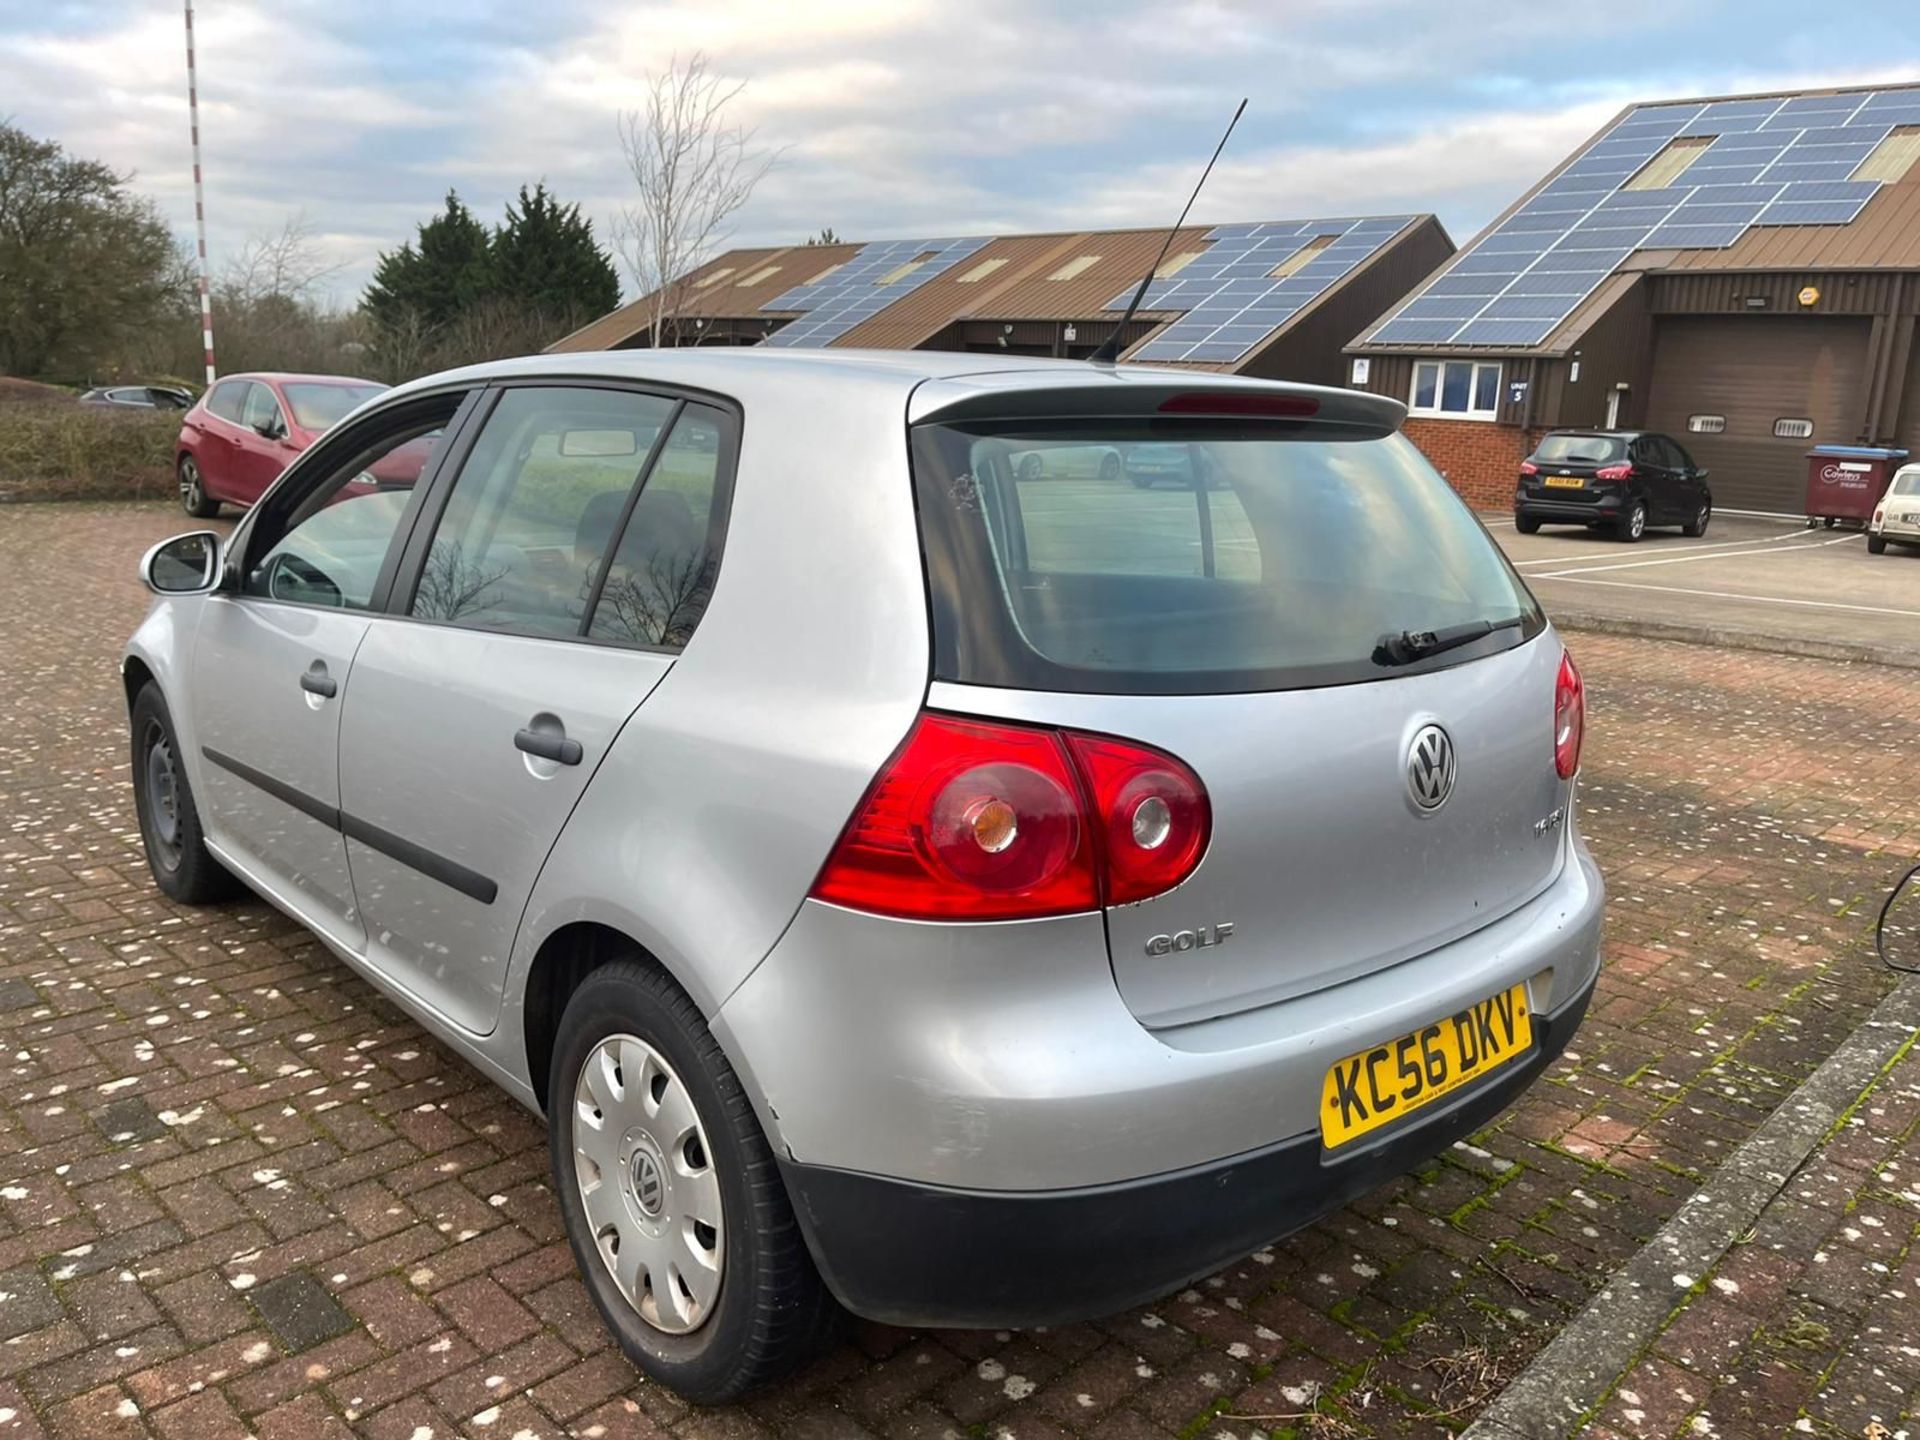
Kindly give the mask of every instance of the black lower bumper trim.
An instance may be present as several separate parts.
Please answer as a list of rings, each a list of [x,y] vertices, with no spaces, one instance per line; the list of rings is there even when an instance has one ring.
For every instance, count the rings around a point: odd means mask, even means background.
[[[849,1310],[873,1320],[904,1326],[1015,1327],[1062,1324],[1112,1314],[1171,1293],[1371,1191],[1478,1129],[1515,1099],[1567,1045],[1586,1011],[1592,986],[1551,1015],[1537,1016],[1536,1049],[1485,1084],[1356,1150],[1328,1156],[1314,1134],[1203,1166],[1125,1183],[1065,1191],[1025,1192],[964,1191],[782,1160],[782,1171],[802,1230],[827,1285]]]

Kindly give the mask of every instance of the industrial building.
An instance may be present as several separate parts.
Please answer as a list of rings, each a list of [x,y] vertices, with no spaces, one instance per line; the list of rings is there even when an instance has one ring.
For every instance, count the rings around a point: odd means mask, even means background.
[[[892,241],[728,250],[690,273],[667,294],[644,296],[548,347],[558,352],[638,347],[661,343],[711,345],[759,344],[954,350],[1069,357],[1087,357],[1114,332],[1130,299],[1168,237],[1164,228]],[[1339,384],[1344,345],[1453,253],[1452,241],[1431,214],[1286,220],[1190,227],[1177,232],[1124,339],[1124,359],[1218,371]]]
[[[1720,507],[1799,512],[1809,448],[1817,443],[1897,444],[1920,454],[1920,356],[1914,342],[1920,274],[1920,86],[1858,88],[1647,103],[1628,107],[1350,346],[1347,383],[1408,402],[1407,432],[1472,502],[1495,508],[1510,505],[1517,466],[1546,428],[1597,426],[1644,427],[1674,434],[1706,468]]]

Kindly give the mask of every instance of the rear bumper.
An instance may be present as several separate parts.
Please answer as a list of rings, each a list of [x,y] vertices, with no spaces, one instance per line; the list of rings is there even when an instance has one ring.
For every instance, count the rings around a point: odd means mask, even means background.
[[[1587,523],[1616,517],[1620,511],[1623,495],[1617,491],[1601,492],[1593,501],[1554,500],[1523,495],[1517,496],[1514,508],[1516,516],[1552,522]]]
[[[1020,1327],[1060,1324],[1111,1314],[1165,1295],[1352,1201],[1483,1126],[1517,1097],[1566,1047],[1587,1009],[1597,976],[1591,973],[1573,997],[1537,1020],[1535,1048],[1485,1083],[1349,1152],[1327,1155],[1316,1132],[1223,1160],[1123,1183],[1064,1190],[997,1192],[935,1186],[786,1161],[781,1166],[803,1233],[830,1289],[852,1312],[901,1326]]]

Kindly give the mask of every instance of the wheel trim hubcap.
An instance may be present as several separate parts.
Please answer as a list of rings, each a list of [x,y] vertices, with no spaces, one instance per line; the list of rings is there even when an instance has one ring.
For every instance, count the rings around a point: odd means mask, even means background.
[[[180,839],[179,792],[178,776],[170,743],[162,734],[151,739],[146,752],[145,775],[151,827],[164,857],[170,862],[178,855]]]
[[[1636,536],[1644,532],[1645,524],[1645,513],[1643,508],[1636,507],[1630,517],[1629,528],[1631,533]]]
[[[181,477],[181,493],[190,506],[198,506],[201,502],[200,483],[197,467],[190,462],[182,466]]]
[[[685,1083],[659,1051],[637,1036],[618,1034],[605,1038],[590,1052],[576,1079],[573,1134],[576,1181],[587,1224],[600,1260],[621,1294],[649,1325],[668,1334],[688,1334],[709,1320],[719,1295],[725,1264],[725,1231],[720,1188],[706,1132]]]

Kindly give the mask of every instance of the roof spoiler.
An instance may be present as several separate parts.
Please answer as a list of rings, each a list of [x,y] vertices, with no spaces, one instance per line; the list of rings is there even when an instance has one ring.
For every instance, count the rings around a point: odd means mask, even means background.
[[[908,423],[1118,417],[1137,419],[1156,416],[1309,422],[1382,435],[1398,430],[1407,413],[1405,404],[1387,397],[1340,388],[1253,381],[1209,372],[1184,373],[1122,367],[1094,372],[1061,370],[1005,371],[929,380],[916,387],[908,403]]]

